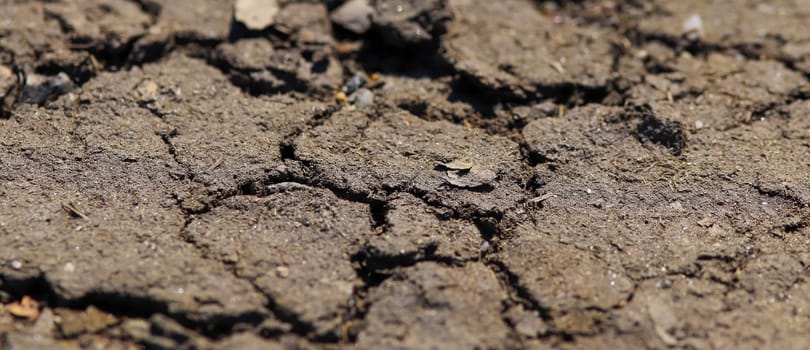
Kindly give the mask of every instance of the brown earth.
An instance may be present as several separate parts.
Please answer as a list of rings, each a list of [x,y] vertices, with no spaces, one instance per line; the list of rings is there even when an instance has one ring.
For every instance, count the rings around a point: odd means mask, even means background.
[[[234,1],[103,0],[1,1],[0,9],[0,349],[551,349],[555,348],[802,349],[810,347],[810,184],[810,38],[807,1],[583,1],[366,0],[281,1],[274,23],[261,30],[249,29],[234,14]],[[355,73],[364,74],[367,89],[352,93]]]

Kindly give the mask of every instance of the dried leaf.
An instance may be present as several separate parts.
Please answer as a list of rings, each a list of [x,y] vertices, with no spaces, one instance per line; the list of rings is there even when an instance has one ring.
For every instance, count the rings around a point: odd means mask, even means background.
[[[439,166],[446,170],[470,170],[474,165],[473,163],[461,160],[455,160],[448,163],[440,163]]]
[[[22,318],[26,318],[30,320],[35,320],[39,317],[40,313],[39,308],[39,302],[28,296],[23,296],[22,300],[8,305],[7,304],[6,308],[11,315]]]
[[[447,179],[448,183],[454,186],[462,188],[474,188],[488,185],[496,179],[497,175],[494,171],[476,166],[474,166],[467,171],[461,170],[451,170],[447,171]]]
[[[715,221],[708,217],[697,221],[697,224],[700,226],[707,228],[713,225]]]

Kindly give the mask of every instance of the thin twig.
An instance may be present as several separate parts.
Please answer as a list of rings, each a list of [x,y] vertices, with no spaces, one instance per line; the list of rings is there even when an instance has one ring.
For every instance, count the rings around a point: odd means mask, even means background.
[[[78,209],[76,207],[73,203],[69,202],[67,203],[63,203],[61,204],[61,208],[71,216],[75,218],[81,218],[79,219],[89,220],[89,217],[83,213]]]

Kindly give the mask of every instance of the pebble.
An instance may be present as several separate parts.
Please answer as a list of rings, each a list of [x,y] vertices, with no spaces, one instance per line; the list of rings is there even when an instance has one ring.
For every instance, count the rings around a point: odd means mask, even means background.
[[[367,81],[365,75],[357,71],[353,76],[346,80],[341,90],[346,94],[351,94],[353,93],[365,85]]]
[[[289,276],[290,272],[288,267],[283,266],[279,266],[277,267],[276,268],[276,275],[281,278],[285,278]]]
[[[63,72],[61,72],[56,75],[51,76],[47,76],[36,74],[31,74],[27,75],[22,97],[21,102],[36,104],[42,104],[52,98],[69,92],[75,88],[75,86],[68,75]]]
[[[357,34],[365,34],[371,27],[372,23],[371,19],[374,11],[368,0],[349,0],[335,10],[330,17],[332,21],[345,29]]]
[[[237,0],[234,6],[234,18],[245,25],[248,29],[257,31],[265,29],[274,23],[275,18],[279,11],[279,6],[277,0]]]
[[[488,241],[484,241],[480,249],[481,253],[486,253],[491,247],[490,243]]]
[[[358,90],[357,90],[353,96],[353,102],[355,106],[360,107],[365,107],[373,105],[374,101],[374,93],[367,89],[363,88]]]
[[[18,270],[22,268],[23,263],[17,260],[15,260],[11,262],[11,267],[16,270]]]
[[[146,80],[137,86],[136,89],[140,102],[151,102],[155,101],[158,95],[159,86],[154,82],[150,80]]]
[[[693,41],[699,39],[703,34],[703,25],[701,17],[696,14],[694,14],[689,17],[683,22],[683,33],[687,39]]]

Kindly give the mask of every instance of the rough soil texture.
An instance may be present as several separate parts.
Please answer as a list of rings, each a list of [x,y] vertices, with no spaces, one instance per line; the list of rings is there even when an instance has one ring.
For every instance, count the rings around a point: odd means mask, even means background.
[[[234,1],[78,0],[30,1],[0,0],[0,349],[577,349],[802,349],[810,347],[810,184],[810,33],[806,30],[810,4],[803,1],[580,1],[366,0],[282,1],[272,24],[261,30],[250,29],[234,15]]]

